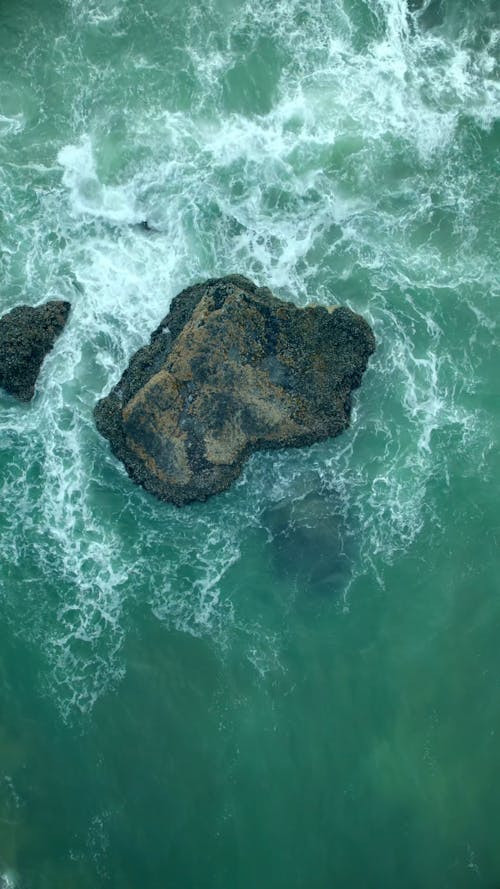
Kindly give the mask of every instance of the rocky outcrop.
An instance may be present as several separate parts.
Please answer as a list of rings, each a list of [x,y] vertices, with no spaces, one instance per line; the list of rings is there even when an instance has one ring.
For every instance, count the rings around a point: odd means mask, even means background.
[[[240,276],[231,276],[188,287],[173,300],[169,313],[151,337],[150,344],[137,351],[116,387],[95,406],[96,428],[109,440],[113,453],[123,462],[131,478],[157,497],[179,505],[206,498],[227,488],[240,473],[245,461],[255,450],[303,446],[340,433],[348,426],[352,392],[359,384],[368,359],[375,346],[371,329],[362,318],[346,308],[296,307]]]
[[[34,395],[35,385],[41,366],[46,355],[52,348],[56,339],[62,331],[66,323],[70,308],[70,302],[55,300],[34,308],[26,305],[17,306],[0,319],[0,386],[9,393],[22,401],[30,401]]]

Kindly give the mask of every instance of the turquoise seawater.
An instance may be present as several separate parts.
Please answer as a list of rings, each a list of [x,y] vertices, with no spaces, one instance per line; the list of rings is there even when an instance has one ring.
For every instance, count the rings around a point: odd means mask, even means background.
[[[28,407],[0,394],[0,889],[493,889],[500,886],[500,393],[498,315],[500,251],[500,4],[495,0],[22,0],[0,0],[0,311],[57,297],[72,301],[69,325],[44,365],[34,401]],[[167,311],[172,296],[194,281],[238,271],[296,303],[347,304],[371,321],[379,344],[355,399],[351,429],[340,437],[300,451],[254,455],[239,482],[226,494],[182,510],[157,502],[131,482],[93,426],[92,410]],[[133,225],[146,219],[160,231],[149,235]]]

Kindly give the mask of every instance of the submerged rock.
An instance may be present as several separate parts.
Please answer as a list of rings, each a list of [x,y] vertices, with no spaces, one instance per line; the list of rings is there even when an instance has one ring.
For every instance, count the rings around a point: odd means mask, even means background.
[[[37,307],[22,305],[14,308],[0,319],[0,386],[10,394],[23,401],[30,401],[34,394],[35,384],[44,359],[65,326],[70,308],[70,302],[54,300]]]
[[[189,287],[173,300],[170,312],[152,335],[150,343],[135,354],[118,384],[95,408],[96,427],[109,441],[114,454],[122,460],[131,478],[159,498],[180,505],[208,497],[227,488],[238,476],[249,455],[256,450],[303,446],[340,433],[348,426],[352,392],[359,384],[369,356],[376,347],[369,324],[347,308],[299,307],[276,298],[267,288],[260,288],[242,276],[230,276]]]
[[[355,551],[354,537],[343,514],[339,511],[336,498],[330,494],[311,491],[306,495],[291,502],[286,501],[275,504],[267,509],[262,518],[264,526],[268,531],[273,561],[280,577],[286,578],[298,594],[302,593],[332,597],[338,596],[345,588],[351,574]]]

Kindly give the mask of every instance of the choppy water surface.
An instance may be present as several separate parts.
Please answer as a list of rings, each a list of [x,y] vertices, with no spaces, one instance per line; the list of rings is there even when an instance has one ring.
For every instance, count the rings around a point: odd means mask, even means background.
[[[499,817],[499,456],[498,298],[499,284],[500,8],[495,0],[136,0],[4,0],[0,7],[0,310],[61,296],[73,302],[70,324],[45,363],[34,402],[26,407],[0,394],[0,889],[158,889],[255,889],[442,889],[500,886]],[[166,312],[172,296],[191,282],[237,270],[299,304],[345,302],[372,322],[379,346],[355,400],[352,429],[339,438],[302,451],[256,455],[232,491],[183,511],[157,502],[131,483],[95,430],[91,411]],[[160,232],[149,236],[133,224],[147,218]]]

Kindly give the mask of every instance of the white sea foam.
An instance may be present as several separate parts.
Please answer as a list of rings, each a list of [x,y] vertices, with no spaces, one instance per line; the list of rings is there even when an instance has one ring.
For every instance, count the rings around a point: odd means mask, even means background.
[[[123,0],[69,0],[71,8],[75,17],[80,24],[84,24],[92,26],[97,26],[114,22],[119,19],[123,8]]]
[[[134,206],[135,197],[132,183],[114,187],[103,185],[98,179],[90,137],[85,135],[78,145],[69,145],[61,149],[58,155],[58,161],[64,169],[63,182],[71,194],[71,208],[76,217],[88,215],[111,222],[129,224],[135,221],[140,221]]]
[[[21,133],[25,125],[25,119],[23,114],[21,113],[11,116],[4,115],[0,113],[0,135],[4,136]]]

